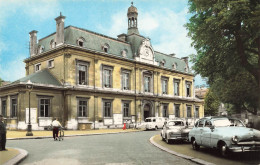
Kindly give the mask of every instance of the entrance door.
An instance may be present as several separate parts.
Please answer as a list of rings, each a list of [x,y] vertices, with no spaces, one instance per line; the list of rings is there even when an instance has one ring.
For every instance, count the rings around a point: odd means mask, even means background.
[[[150,112],[151,108],[149,104],[146,104],[144,107],[144,121],[147,117],[151,117],[150,114]]]

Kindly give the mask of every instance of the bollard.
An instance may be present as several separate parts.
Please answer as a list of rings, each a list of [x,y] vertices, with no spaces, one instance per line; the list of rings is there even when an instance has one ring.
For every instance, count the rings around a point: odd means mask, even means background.
[[[127,129],[126,128],[126,123],[124,123],[123,130]]]

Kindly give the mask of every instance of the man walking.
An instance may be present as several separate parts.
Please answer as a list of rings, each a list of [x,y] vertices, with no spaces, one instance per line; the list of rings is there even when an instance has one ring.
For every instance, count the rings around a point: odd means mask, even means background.
[[[52,121],[53,132],[53,136],[54,140],[57,140],[59,129],[61,126],[60,122],[55,118],[54,119],[53,123]]]
[[[3,124],[4,117],[3,119],[3,115],[0,115],[0,151],[7,151],[6,147],[5,149],[6,141],[6,127],[4,123]]]

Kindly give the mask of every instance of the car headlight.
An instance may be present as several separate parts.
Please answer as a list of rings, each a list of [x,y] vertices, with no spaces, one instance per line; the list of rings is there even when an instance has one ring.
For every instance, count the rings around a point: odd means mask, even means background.
[[[237,136],[233,136],[232,138],[232,142],[237,143],[238,141],[238,137]]]

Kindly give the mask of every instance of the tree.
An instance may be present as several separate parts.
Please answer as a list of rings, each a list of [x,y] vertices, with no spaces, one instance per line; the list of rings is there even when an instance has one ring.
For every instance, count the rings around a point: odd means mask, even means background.
[[[0,77],[0,87],[2,85],[2,81],[3,81]]]
[[[220,103],[220,102],[216,96],[212,91],[210,88],[205,97],[205,106],[204,108],[205,116],[213,116],[217,115],[219,109]]]
[[[256,114],[258,109],[260,108],[260,28],[260,0],[189,0],[189,11],[194,15],[190,18],[190,22],[185,25],[189,31],[188,35],[193,39],[192,44],[198,53],[191,56],[195,72],[201,74],[202,77],[208,77],[208,82],[209,84],[219,97],[222,102],[222,100],[235,104],[242,109],[249,110]],[[250,88],[249,90],[253,92],[252,95],[256,98],[252,99],[249,92],[244,93],[243,88]],[[246,96],[244,97],[240,97],[238,101],[235,101],[234,92],[236,92],[236,96]],[[250,84],[253,86],[248,87],[246,86]],[[240,105],[237,103],[241,101]],[[243,79],[240,76],[242,75]]]

